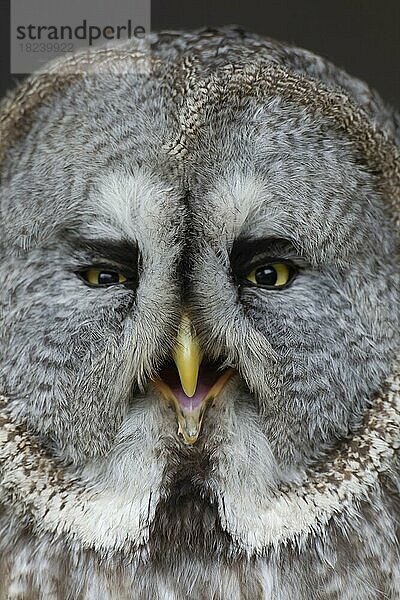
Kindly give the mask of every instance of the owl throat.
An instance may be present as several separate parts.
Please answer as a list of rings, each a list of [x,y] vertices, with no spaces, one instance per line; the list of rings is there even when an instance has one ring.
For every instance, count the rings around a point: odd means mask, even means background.
[[[212,498],[200,487],[193,482],[190,476],[176,478],[171,487],[167,498],[159,502],[149,533],[149,550],[153,560],[164,565],[166,560],[175,561],[179,556],[183,559],[188,555],[195,556],[200,560],[205,560],[210,557],[227,556],[228,552],[232,554],[232,538],[221,526],[217,507]]]

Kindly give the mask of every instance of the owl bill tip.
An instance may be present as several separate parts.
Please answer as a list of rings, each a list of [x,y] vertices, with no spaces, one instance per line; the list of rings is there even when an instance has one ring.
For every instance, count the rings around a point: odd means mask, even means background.
[[[192,445],[197,442],[198,438],[200,434],[204,410],[202,411],[198,411],[194,414],[186,414],[181,411],[178,412],[178,433],[182,435],[184,442],[188,445]]]

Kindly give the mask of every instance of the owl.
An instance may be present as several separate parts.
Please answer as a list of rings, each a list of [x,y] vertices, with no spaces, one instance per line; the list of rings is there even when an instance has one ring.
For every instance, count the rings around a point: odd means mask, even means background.
[[[2,101],[0,121],[0,316],[0,600],[375,600],[400,598],[399,536],[400,498],[399,257],[399,116],[368,86],[310,52],[233,28],[158,33],[71,54],[32,74]]]

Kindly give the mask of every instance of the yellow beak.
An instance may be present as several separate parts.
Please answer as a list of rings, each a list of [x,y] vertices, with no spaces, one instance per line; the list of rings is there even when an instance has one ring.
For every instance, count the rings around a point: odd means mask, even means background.
[[[188,397],[193,397],[196,390],[200,366],[203,358],[203,354],[200,348],[191,320],[186,312],[182,316],[173,353],[173,358],[177,368],[183,390]]]

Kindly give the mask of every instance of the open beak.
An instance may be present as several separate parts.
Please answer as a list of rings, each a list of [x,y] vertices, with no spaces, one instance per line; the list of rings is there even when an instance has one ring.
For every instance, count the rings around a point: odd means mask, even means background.
[[[161,371],[160,376],[153,381],[168,402],[172,404],[176,411],[178,422],[178,431],[183,437],[185,442],[190,445],[195,443],[199,436],[204,415],[206,408],[218,395],[235,370],[229,368],[222,372],[217,370],[217,365],[204,360],[203,353],[201,349],[189,315],[185,312],[182,317],[172,355],[173,363],[168,365]]]

